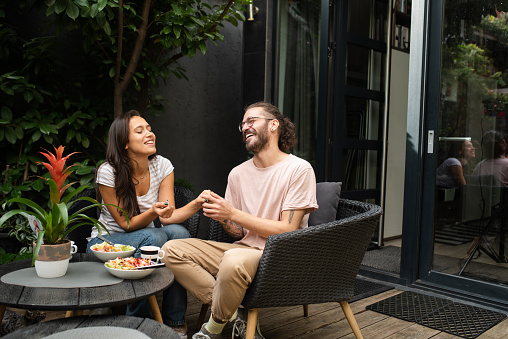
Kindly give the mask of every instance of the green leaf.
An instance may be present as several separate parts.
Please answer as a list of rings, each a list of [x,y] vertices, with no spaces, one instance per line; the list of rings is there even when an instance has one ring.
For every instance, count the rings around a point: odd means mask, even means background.
[[[67,6],[67,1],[65,0],[56,0],[54,6],[54,10],[56,14],[59,14],[66,10]]]
[[[205,55],[207,50],[207,47],[205,42],[204,41],[200,41],[200,42],[198,46],[203,55]]]
[[[112,66],[109,71],[109,76],[110,78],[114,78],[116,73],[115,66]]]
[[[5,137],[11,144],[15,144],[17,140],[15,131],[14,130],[12,127],[8,126],[5,130]]]
[[[10,122],[12,121],[12,112],[10,108],[6,106],[2,106],[1,111],[1,115],[2,119],[4,119]]]
[[[35,130],[33,133],[31,138],[32,142],[35,142],[39,140],[42,134],[41,134],[40,130]]]
[[[111,34],[111,28],[109,22],[106,21],[103,26],[104,31],[109,37]]]
[[[98,10],[101,11],[105,8],[107,4],[107,0],[99,0],[98,3]]]
[[[75,3],[80,6],[84,7],[89,8],[89,5],[88,0],[74,0]]]
[[[71,104],[69,100],[67,99],[65,99],[64,102],[64,106],[66,109],[70,109],[69,108]]]
[[[228,21],[236,27],[238,26],[238,21],[233,17],[229,17]]]
[[[181,26],[173,26],[173,32],[175,35],[175,36],[177,39],[180,38],[182,29],[181,30]]]
[[[79,9],[76,5],[71,2],[67,4],[66,12],[67,16],[74,20],[78,17],[79,13]]]
[[[4,183],[2,186],[2,193],[4,194],[8,194],[12,191],[13,187],[12,183],[8,182],[9,183]]]
[[[33,98],[34,96],[32,91],[28,90],[26,91],[24,91],[23,95],[26,102],[30,103],[30,102]]]

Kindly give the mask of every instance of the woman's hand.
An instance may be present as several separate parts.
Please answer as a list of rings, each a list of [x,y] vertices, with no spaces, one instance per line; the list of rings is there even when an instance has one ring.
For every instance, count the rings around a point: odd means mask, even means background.
[[[204,203],[208,202],[210,200],[212,192],[211,190],[203,190],[201,194],[194,200],[195,204],[201,208],[202,208],[203,204]]]
[[[167,202],[158,202],[154,204],[152,208],[157,215],[162,218],[170,218],[174,212],[175,208],[174,206],[170,206]]]

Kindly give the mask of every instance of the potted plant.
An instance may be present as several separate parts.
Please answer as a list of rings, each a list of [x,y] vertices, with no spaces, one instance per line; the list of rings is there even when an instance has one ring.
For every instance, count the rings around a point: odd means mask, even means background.
[[[49,163],[41,163],[48,169],[51,179],[44,178],[49,186],[49,197],[48,210],[33,201],[25,198],[13,198],[4,203],[3,208],[5,209],[7,204],[18,203],[26,206],[32,210],[17,209],[6,212],[0,219],[0,227],[9,219],[16,215],[23,215],[28,219],[37,236],[37,240],[34,244],[32,263],[35,267],[37,273],[40,277],[51,278],[62,276],[66,273],[71,252],[71,242],[64,238],[75,229],[81,226],[92,223],[102,235],[102,229],[107,229],[96,219],[83,214],[86,209],[101,207],[108,204],[102,204],[94,199],[85,196],[76,198],[78,194],[89,186],[82,186],[62,197],[64,192],[74,183],[64,185],[67,178],[73,171],[74,164],[65,168],[66,161],[73,153],[63,157],[64,147],[60,145],[53,154],[48,151],[40,153],[48,159]],[[70,215],[68,211],[73,204],[81,200],[86,200],[92,203]],[[67,229],[72,222],[73,226]],[[127,219],[126,213],[122,210]]]

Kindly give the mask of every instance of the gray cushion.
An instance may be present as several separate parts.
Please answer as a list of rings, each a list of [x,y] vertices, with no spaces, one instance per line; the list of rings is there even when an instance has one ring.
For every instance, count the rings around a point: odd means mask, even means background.
[[[316,211],[312,212],[309,217],[309,226],[313,226],[328,222],[335,221],[337,213],[338,203],[340,197],[341,187],[342,182],[322,182],[316,184],[316,190],[317,200],[319,207]]]

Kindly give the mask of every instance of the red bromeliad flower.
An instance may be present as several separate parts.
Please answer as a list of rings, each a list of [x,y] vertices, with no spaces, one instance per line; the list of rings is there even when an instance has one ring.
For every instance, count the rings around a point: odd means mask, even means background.
[[[64,147],[61,144],[58,148],[54,147],[56,152],[56,156],[48,151],[46,150],[47,153],[43,152],[38,152],[47,158],[50,163],[42,163],[48,170],[52,178],[55,182],[57,186],[59,194],[58,201],[59,201],[63,193],[72,183],[62,187],[65,181],[69,175],[74,171],[69,169],[77,164],[75,164],[65,168],[65,163],[68,158],[72,155],[79,152],[74,152],[64,157],[63,156]]]

